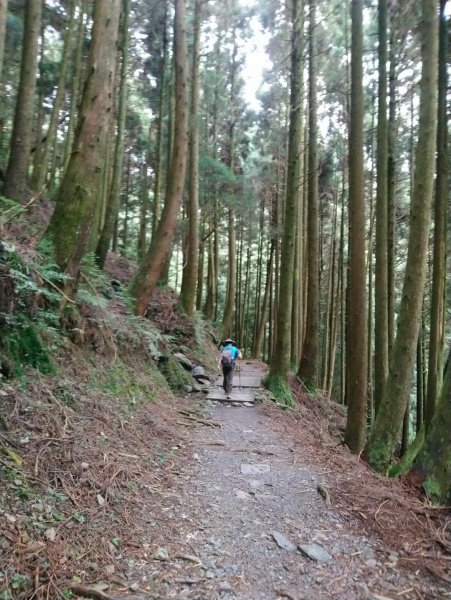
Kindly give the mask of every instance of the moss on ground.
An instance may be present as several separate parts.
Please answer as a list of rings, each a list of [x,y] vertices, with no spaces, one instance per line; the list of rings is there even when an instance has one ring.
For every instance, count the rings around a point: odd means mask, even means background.
[[[129,366],[118,358],[112,365],[100,370],[95,368],[93,369],[90,383],[95,387],[108,395],[119,399],[124,407],[132,408],[146,401],[153,401],[157,399],[159,390],[167,388],[167,384],[165,380],[154,366],[141,364],[139,369],[134,366]],[[150,380],[153,385],[148,385]],[[137,372],[141,374],[137,378]]]
[[[406,452],[400,461],[400,462],[391,466],[388,471],[388,477],[396,477],[400,476],[409,471],[423,444],[424,440],[425,433],[424,424],[423,424],[414,441],[408,448]]]
[[[38,332],[32,322],[23,317],[14,328],[8,328],[2,333],[2,337],[0,353],[0,361],[5,364],[11,376],[19,376],[23,374],[25,367],[33,367],[45,374],[52,374],[56,373],[56,369],[44,344]]]
[[[191,387],[193,383],[192,377],[180,364],[177,360],[170,356],[160,362],[159,367],[161,372],[166,379],[171,390],[177,394],[182,394],[187,391],[187,387]]]
[[[288,408],[294,407],[293,397],[290,390],[289,386],[287,382],[283,377],[276,375],[268,375],[265,379],[263,383],[267,388],[273,395],[277,404],[283,407]]]

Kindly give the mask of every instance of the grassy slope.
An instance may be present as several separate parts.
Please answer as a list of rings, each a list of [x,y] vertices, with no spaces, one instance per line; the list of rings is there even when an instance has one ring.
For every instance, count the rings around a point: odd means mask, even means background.
[[[154,322],[132,317],[122,292],[113,292],[107,279],[97,278],[86,279],[78,306],[65,310],[60,318],[54,298],[39,302],[33,313],[34,297],[38,294],[15,284],[14,306],[2,328],[12,338],[24,341],[25,352],[12,355],[5,342],[0,349],[0,359],[9,363],[8,374],[16,377],[0,377],[0,526],[0,600],[25,598],[39,588],[44,597],[74,597],[68,586],[74,582],[93,582],[113,574],[116,556],[131,557],[141,531],[159,504],[159,496],[171,483],[174,456],[184,454],[185,429],[180,426],[180,410],[192,408],[191,400],[175,396],[157,364],[158,356],[182,349],[198,364],[212,367],[201,323],[172,315],[172,296],[161,294],[153,301]],[[25,318],[52,368],[39,370],[30,358],[28,334],[20,323]],[[22,254],[19,268],[42,293],[46,282],[30,268],[38,263],[36,257],[24,261]],[[118,280],[128,278],[126,260],[110,260],[111,275]]]

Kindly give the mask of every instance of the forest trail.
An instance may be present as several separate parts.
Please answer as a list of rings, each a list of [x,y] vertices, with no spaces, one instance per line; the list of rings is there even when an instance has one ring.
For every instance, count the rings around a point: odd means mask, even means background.
[[[309,454],[299,454],[291,432],[277,429],[273,408],[257,404],[252,407],[226,405],[200,399],[205,414],[213,427],[194,427],[188,447],[190,460],[176,467],[176,482],[172,490],[162,495],[159,509],[152,508],[154,528],[147,533],[145,560],[129,572],[130,579],[151,582],[146,588],[153,598],[185,598],[201,600],[272,600],[287,598],[291,600],[328,599],[412,600],[448,597],[446,590],[431,587],[431,581],[399,566],[397,554],[359,529],[358,522],[339,513],[327,497],[329,464],[318,469],[318,463]],[[263,374],[263,365],[243,362],[242,376]]]

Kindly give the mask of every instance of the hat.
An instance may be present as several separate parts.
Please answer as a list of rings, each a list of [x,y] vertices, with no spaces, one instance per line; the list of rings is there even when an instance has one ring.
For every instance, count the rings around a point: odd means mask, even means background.
[[[229,344],[227,343],[235,344],[235,343],[232,339],[228,338],[227,338],[223,340],[223,344]]]

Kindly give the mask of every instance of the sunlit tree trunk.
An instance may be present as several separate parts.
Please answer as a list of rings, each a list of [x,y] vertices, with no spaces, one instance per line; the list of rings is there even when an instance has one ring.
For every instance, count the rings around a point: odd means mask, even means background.
[[[174,139],[169,181],[163,212],[149,250],[139,265],[138,270],[130,284],[129,292],[136,299],[135,312],[139,315],[144,315],[168,256],[183,195],[187,157],[188,135],[188,73],[185,22],[185,0],[176,0],[174,25],[175,35],[176,95]]]
[[[362,16],[363,0],[352,0],[351,87],[351,100],[349,150],[349,234],[348,281],[346,309],[347,328],[346,345],[346,401],[348,408],[348,415],[345,434],[345,442],[353,453],[359,453],[364,446],[365,436],[367,389],[367,314],[366,291],[364,190],[363,147],[363,116],[364,112],[362,79],[363,75],[362,63],[363,49]]]
[[[32,135],[33,105],[37,74],[38,44],[41,26],[42,8],[42,0],[28,0],[25,4],[24,38],[21,63],[20,77],[12,132],[10,153],[3,192],[4,196],[22,201],[27,187],[28,166],[32,141]]]
[[[437,115],[438,20],[435,0],[422,0],[422,77],[420,85],[420,115],[410,222],[408,253],[395,341],[391,355],[389,373],[380,407],[369,440],[366,451],[370,465],[383,473],[388,467],[399,437],[410,391],[410,385],[421,318],[422,302],[425,282],[427,253],[434,173],[434,162]]]
[[[57,264],[72,278],[67,283],[67,292],[72,295],[77,287],[81,261],[88,249],[98,209],[98,200],[102,177],[106,143],[113,103],[114,77],[120,8],[120,0],[111,0],[96,3],[94,7],[92,37],[87,66],[87,75],[74,142],[74,148],[57,195],[55,211],[51,219],[47,234],[53,240]]]

